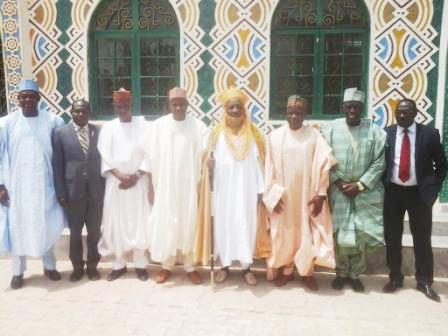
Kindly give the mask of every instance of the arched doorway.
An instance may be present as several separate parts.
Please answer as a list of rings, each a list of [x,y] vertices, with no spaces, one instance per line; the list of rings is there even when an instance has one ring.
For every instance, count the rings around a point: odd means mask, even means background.
[[[271,72],[270,119],[283,119],[287,97],[293,94],[303,95],[309,101],[311,109],[311,119],[332,119],[340,114],[343,92],[346,87],[357,87],[367,92],[370,23],[368,10],[362,0],[335,1],[331,0],[281,0],[276,9],[273,16],[271,29]]]
[[[112,117],[112,92],[122,87],[132,91],[133,95],[133,106],[134,114],[155,117],[165,112],[167,108],[167,90],[179,83],[179,27],[175,12],[168,0],[103,0],[98,6],[92,18],[90,25],[89,48],[89,72],[90,94],[94,115],[98,118],[106,119]]]

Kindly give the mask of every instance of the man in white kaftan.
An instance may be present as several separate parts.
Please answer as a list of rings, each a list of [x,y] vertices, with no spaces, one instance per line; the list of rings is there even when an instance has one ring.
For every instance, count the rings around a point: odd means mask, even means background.
[[[162,269],[155,280],[159,283],[167,282],[175,263],[177,254],[182,255],[185,270],[190,280],[195,284],[201,283],[202,279],[193,266],[191,256],[197,227],[198,197],[198,187],[200,180],[202,155],[207,146],[208,130],[204,123],[187,114],[188,103],[185,90],[178,88],[173,88],[169,93],[169,104],[171,113],[156,120],[152,125],[151,129],[143,143],[149,168],[151,174],[154,193],[154,202],[153,209],[150,219],[150,229],[148,237],[151,259],[162,264]]]
[[[148,201],[148,177],[140,170],[144,154],[140,145],[147,130],[147,124],[143,117],[133,117],[131,111],[132,98],[130,92],[122,89],[113,93],[113,102],[114,110],[118,113],[118,117],[104,125],[99,136],[98,147],[102,160],[102,173],[106,180],[102,225],[102,237],[99,243],[99,251],[102,256],[114,255],[113,270],[108,277],[109,282],[115,280],[126,273],[126,253],[132,251],[137,277],[143,281],[148,280],[146,251],[147,247],[147,235],[148,221],[151,211],[151,207]]]
[[[63,211],[56,199],[53,181],[52,158],[52,146],[51,139],[54,129],[64,123],[62,118],[37,107],[40,99],[39,89],[36,82],[29,80],[25,80],[20,83],[18,96],[20,109],[9,116],[4,125],[2,132],[5,149],[3,155],[3,170],[8,172],[5,177],[1,187],[8,191],[2,195],[2,204],[9,205],[8,231],[10,240],[13,268],[13,277],[11,281],[11,287],[17,289],[23,286],[23,275],[26,269],[26,256],[41,257],[43,261],[44,273],[50,280],[56,281],[62,278],[56,270],[56,261],[53,251],[53,246],[63,230],[65,223]]]

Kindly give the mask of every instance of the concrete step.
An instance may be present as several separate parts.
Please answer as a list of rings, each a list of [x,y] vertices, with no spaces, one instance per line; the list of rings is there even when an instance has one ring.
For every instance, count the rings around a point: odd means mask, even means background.
[[[447,233],[446,235],[433,235],[432,240],[434,259],[434,272],[436,277],[441,277],[448,278],[448,229],[448,223],[440,223],[435,225],[439,233]],[[409,276],[415,274],[414,259],[414,254],[413,250],[412,237],[408,232],[403,235],[403,261],[402,270],[404,275]],[[369,256],[368,261],[368,274],[388,274],[389,271],[386,265],[386,257],[385,248],[383,247],[378,250],[374,255]],[[58,260],[69,260],[69,230],[65,229],[57,243],[55,245],[55,252]],[[258,268],[264,268],[264,262],[259,260],[254,264]],[[110,261],[110,258],[103,258],[103,261]],[[329,271],[325,269],[319,269],[316,271]],[[86,232],[84,232],[84,248]],[[1,258],[7,257],[6,255]]]

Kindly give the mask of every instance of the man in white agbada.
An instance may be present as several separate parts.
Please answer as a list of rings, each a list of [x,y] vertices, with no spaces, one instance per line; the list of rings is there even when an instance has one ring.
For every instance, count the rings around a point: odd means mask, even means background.
[[[184,269],[192,283],[197,284],[203,283],[201,277],[192,265],[191,255],[197,227],[198,195],[198,185],[200,181],[202,155],[207,146],[208,130],[204,123],[187,114],[188,102],[185,90],[178,88],[173,88],[169,93],[169,104],[171,113],[158,119],[152,124],[151,129],[143,143],[151,176],[154,195],[153,210],[150,219],[150,231],[148,237],[151,259],[162,264],[162,269],[157,276],[156,283],[165,283],[170,276],[178,254],[183,256]]]
[[[140,144],[147,129],[147,124],[143,117],[133,117],[131,112],[132,100],[131,93],[123,89],[113,92],[113,103],[114,111],[118,114],[118,118],[108,122],[104,125],[99,136],[98,147],[102,160],[102,173],[106,180],[102,225],[102,237],[99,243],[99,251],[102,256],[114,255],[113,269],[108,278],[109,282],[115,280],[126,273],[126,253],[133,251],[133,259],[137,276],[140,280],[144,281],[148,280],[146,251],[147,247],[147,233],[148,221],[151,211],[151,207],[148,200],[148,187],[149,181],[147,175],[140,170],[144,154]]]
[[[63,229],[65,222],[63,211],[57,201],[53,184],[52,155],[52,146],[51,139],[54,129],[64,123],[62,119],[54,114],[38,108],[40,97],[38,85],[34,80],[23,80],[18,87],[18,97],[20,109],[11,114],[7,119],[2,130],[4,144],[3,161],[3,171],[8,171],[3,176],[0,187],[2,191],[1,203],[9,206],[8,230],[12,260],[13,276],[11,282],[11,288],[16,289],[23,287],[23,275],[26,269],[26,256],[41,257],[43,261],[44,275],[54,282],[62,279],[56,268],[56,261],[53,251],[53,246]]]

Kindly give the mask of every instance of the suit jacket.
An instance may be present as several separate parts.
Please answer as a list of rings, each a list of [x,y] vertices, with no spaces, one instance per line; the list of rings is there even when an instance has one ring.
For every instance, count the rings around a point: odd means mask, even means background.
[[[419,192],[423,200],[427,205],[432,206],[436,200],[441,189],[443,181],[447,173],[447,163],[444,149],[440,141],[440,136],[438,130],[432,127],[420,124],[416,124],[415,160],[415,164],[417,183]],[[387,167],[385,172],[384,183],[386,187],[390,184],[393,170],[393,165],[395,154],[395,145],[396,141],[397,125],[393,125],[386,128],[387,137],[385,154]]]
[[[57,197],[64,197],[68,202],[77,201],[87,197],[88,193],[90,197],[102,203],[104,195],[104,189],[105,183],[104,179],[101,175],[101,157],[97,148],[98,139],[100,130],[95,126],[89,123],[89,147],[87,155],[84,155],[75,128],[71,123],[60,127],[56,129],[53,135],[53,153],[52,164],[53,164],[55,188]]]

